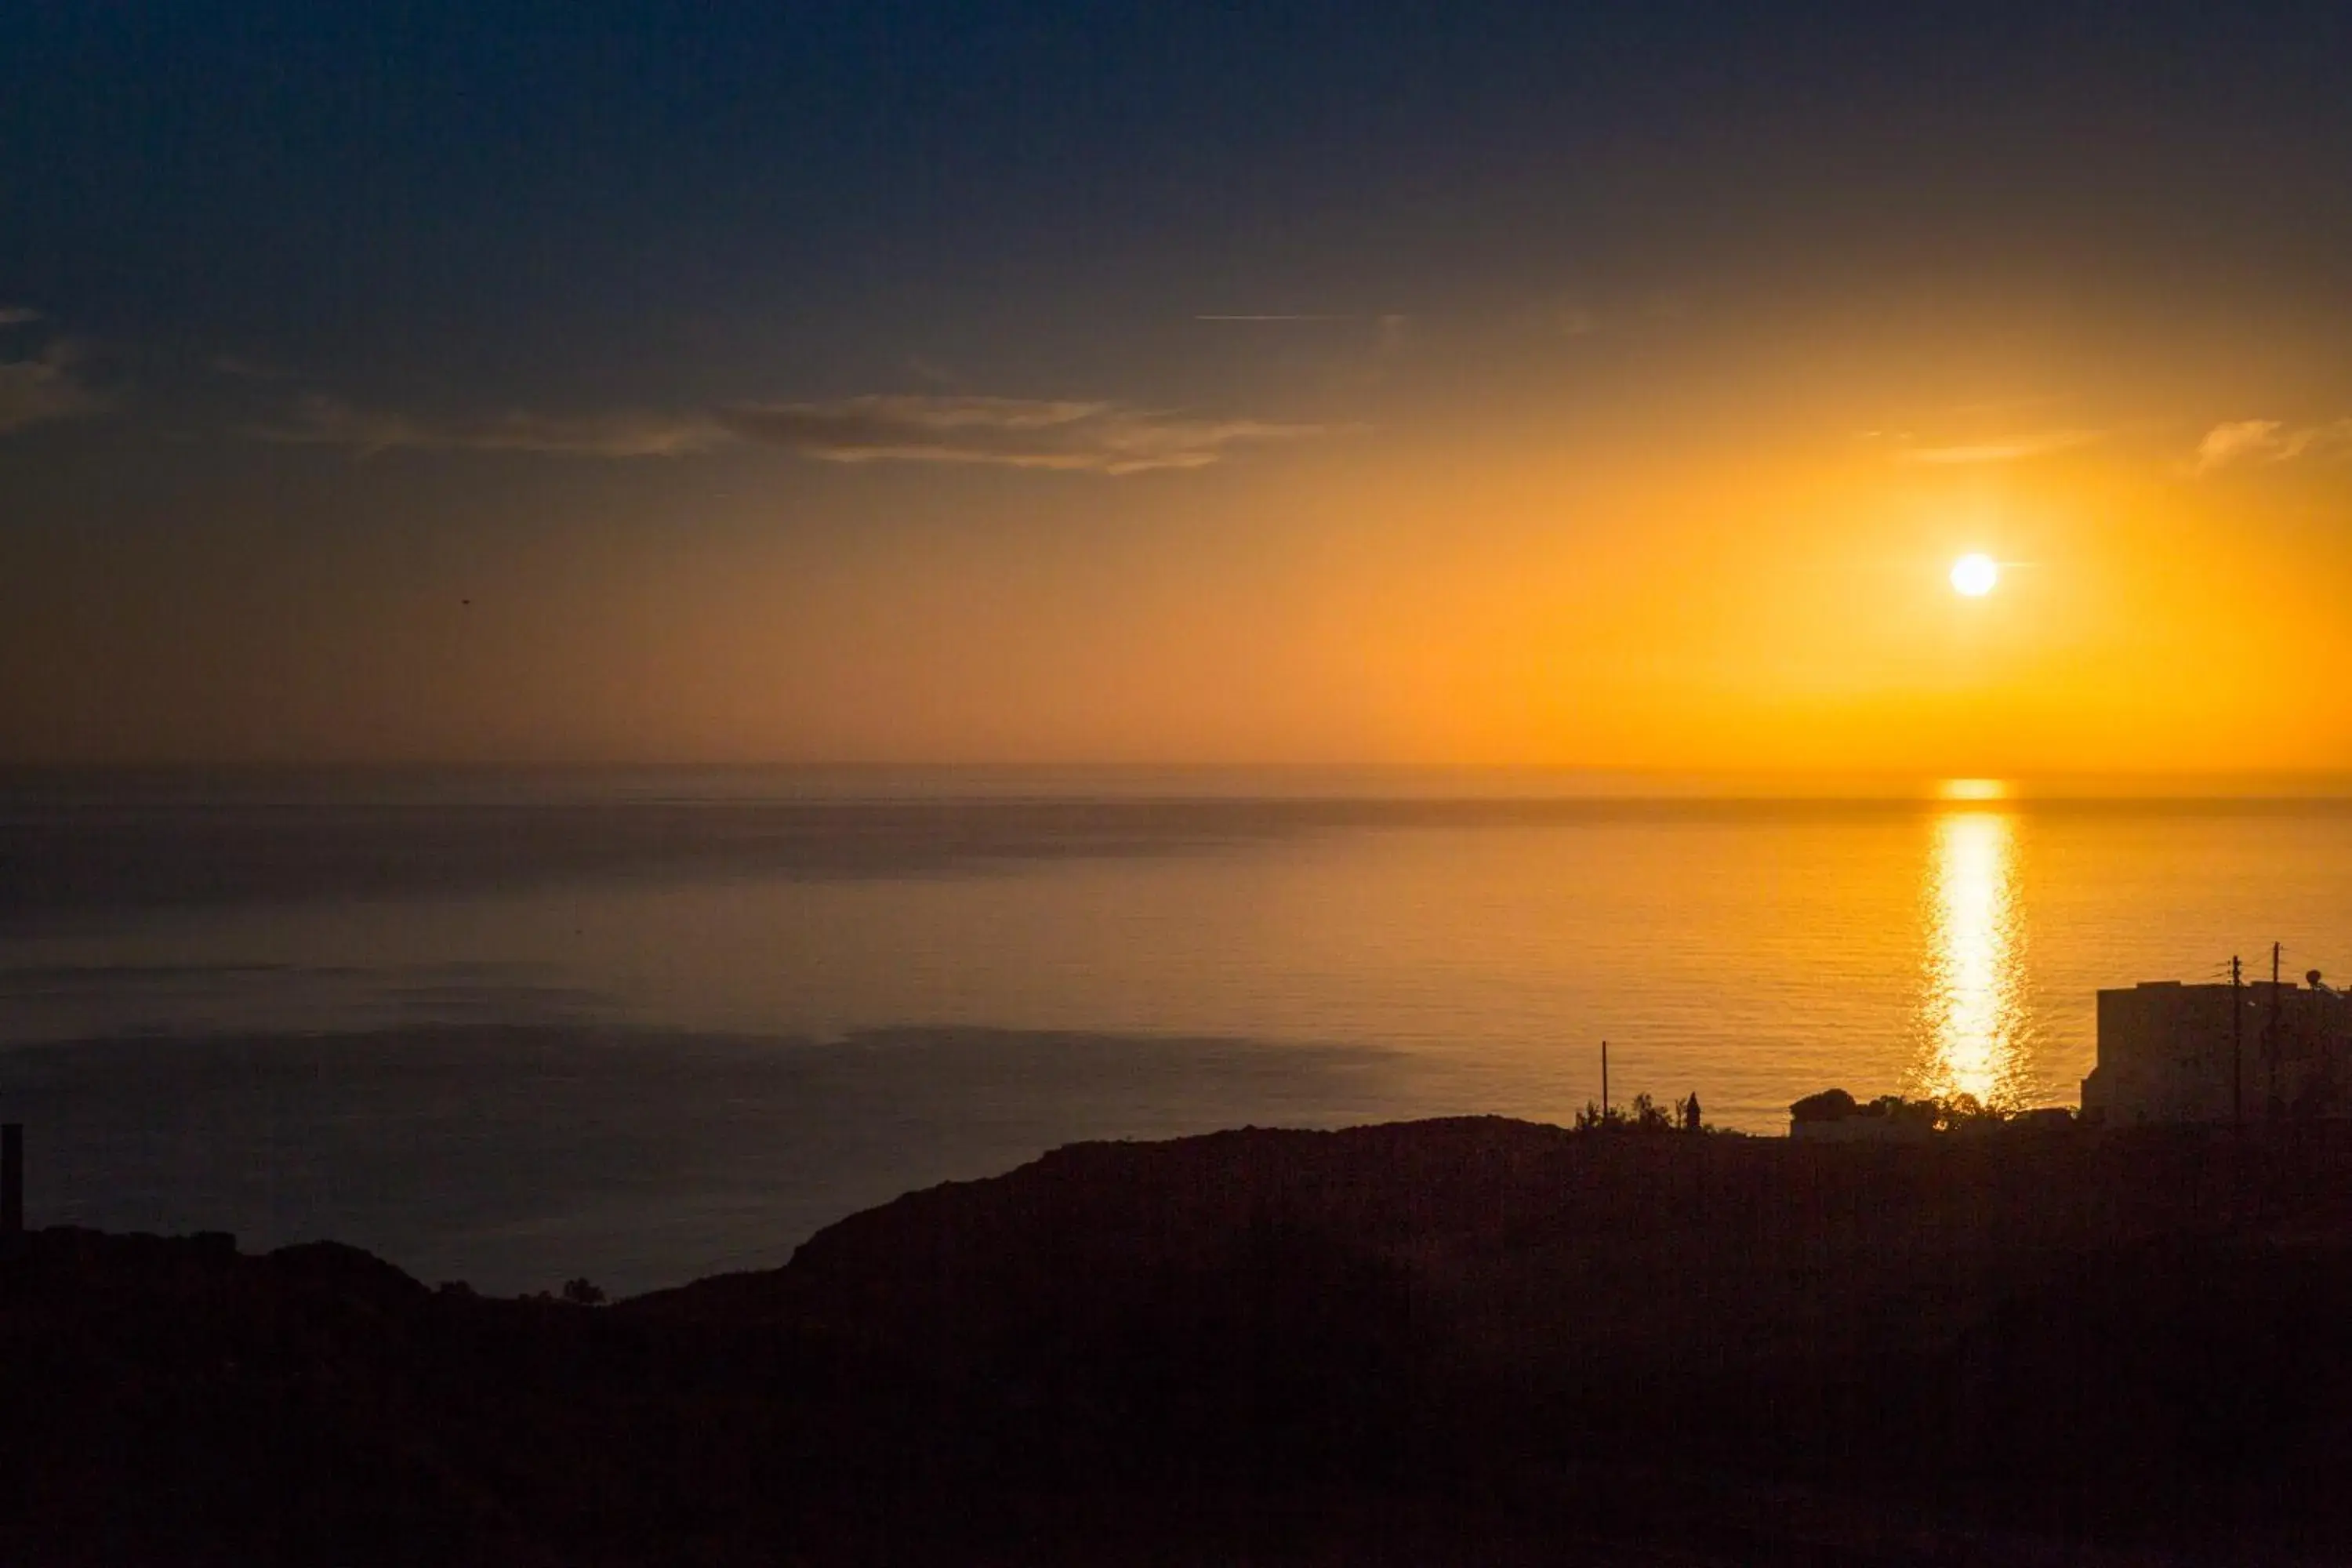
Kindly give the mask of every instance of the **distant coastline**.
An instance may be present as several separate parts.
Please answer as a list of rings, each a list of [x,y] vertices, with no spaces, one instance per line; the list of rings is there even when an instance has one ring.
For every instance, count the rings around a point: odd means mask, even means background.
[[[851,804],[992,801],[1554,802],[1588,801],[2059,802],[2352,801],[2352,771],[2047,772],[1986,776],[1897,770],[1699,770],[1631,766],[1263,763],[792,762],[702,764],[585,761],[538,763],[433,762],[37,763],[0,761],[0,802],[226,802],[259,805],[324,799],[381,804],[617,803],[717,805],[756,801]]]

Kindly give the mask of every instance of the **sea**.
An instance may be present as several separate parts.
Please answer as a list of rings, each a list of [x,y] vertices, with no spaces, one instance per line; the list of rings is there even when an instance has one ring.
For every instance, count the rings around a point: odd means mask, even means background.
[[[2095,1055],[2095,992],[2145,980],[2352,972],[2352,789],[2339,781],[1862,780],[1428,771],[831,769],[35,773],[0,776],[0,1119],[25,1124],[29,1223],[236,1234],[248,1250],[327,1237],[373,1249],[424,1279],[514,1293],[586,1278],[619,1295],[782,1262],[816,1228],[915,1188],[996,1173],[1069,1142],[1480,1113],[1566,1122],[1605,1091],[1613,1102],[1697,1095],[1706,1121],[1758,1136],[1784,1132],[1789,1102],[1815,1090],[1958,1096],[2014,1107],[2073,1104]]]

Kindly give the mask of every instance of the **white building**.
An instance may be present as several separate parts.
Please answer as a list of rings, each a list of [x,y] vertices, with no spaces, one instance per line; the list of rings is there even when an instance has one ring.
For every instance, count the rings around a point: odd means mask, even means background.
[[[2321,985],[2315,973],[2309,987],[2265,982],[2240,986],[2155,982],[2097,994],[2097,1065],[2082,1084],[2084,1115],[2113,1125],[2148,1122],[2227,1122],[2242,1113],[2245,1120],[2352,1114],[2352,997]]]

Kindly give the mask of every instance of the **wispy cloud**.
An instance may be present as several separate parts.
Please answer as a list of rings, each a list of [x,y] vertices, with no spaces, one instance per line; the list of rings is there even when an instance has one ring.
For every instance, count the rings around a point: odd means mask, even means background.
[[[1321,426],[1198,417],[1181,413],[1136,408],[1108,402],[940,396],[870,395],[833,402],[742,406],[721,411],[718,418],[737,436],[820,459],[845,463],[896,461],[976,464],[1117,475],[1213,465],[1238,445],[1299,438],[1325,433]]]
[[[29,307],[20,306],[0,306],[0,328],[8,327],[41,321],[46,319],[43,312]]]
[[[2214,426],[2200,439],[2192,463],[2194,471],[2202,474],[2238,462],[2282,462],[2310,454],[2352,449],[2352,417],[2318,425],[2292,426],[2274,419],[2252,419],[2226,422]]]
[[[369,456],[398,450],[533,454],[610,458],[676,457],[704,451],[725,442],[728,432],[709,416],[631,413],[583,416],[549,416],[518,410],[479,417],[435,417],[355,407],[331,397],[312,395],[298,401],[288,419],[252,431],[262,438],[285,444],[337,447]]]
[[[1965,465],[2009,462],[2036,458],[2083,446],[2100,439],[2104,432],[2080,429],[2060,429],[2008,436],[1980,442],[1931,447],[1906,447],[1897,455],[1905,462],[1935,465]]]
[[[1239,445],[1300,438],[1322,433],[1325,427],[1135,408],[1112,402],[917,395],[875,395],[829,402],[733,405],[707,413],[559,416],[517,411],[479,417],[437,417],[362,408],[325,396],[304,397],[284,419],[249,433],[279,443],[341,447],[363,455],[405,450],[531,454],[617,458],[688,456],[740,441],[772,447],[824,461],[961,463],[1112,475],[1209,467]]]
[[[0,361],[0,434],[6,434],[36,425],[100,412],[109,405],[106,397],[81,379],[75,369],[82,357],[70,342],[55,342],[36,357]]]

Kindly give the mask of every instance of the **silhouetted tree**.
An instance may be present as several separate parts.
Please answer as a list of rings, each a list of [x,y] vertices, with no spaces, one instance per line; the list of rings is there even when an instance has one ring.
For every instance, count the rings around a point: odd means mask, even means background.
[[[604,1291],[585,1278],[576,1278],[567,1281],[562,1288],[562,1300],[567,1303],[581,1306],[595,1306],[604,1304],[607,1299]]]

